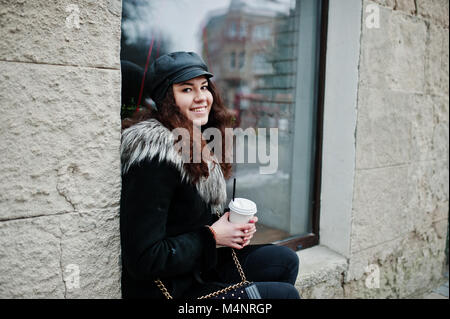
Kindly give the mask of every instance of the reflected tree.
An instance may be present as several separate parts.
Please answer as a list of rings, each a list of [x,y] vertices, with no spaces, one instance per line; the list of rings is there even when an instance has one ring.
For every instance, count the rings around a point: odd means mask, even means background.
[[[122,13],[121,38],[121,52],[122,90],[121,119],[124,120],[132,116],[138,107],[146,106],[146,96],[141,90],[145,68],[153,62],[158,57],[170,51],[170,39],[160,30],[155,28],[151,23],[153,15],[153,5],[151,1],[145,0],[123,0]]]

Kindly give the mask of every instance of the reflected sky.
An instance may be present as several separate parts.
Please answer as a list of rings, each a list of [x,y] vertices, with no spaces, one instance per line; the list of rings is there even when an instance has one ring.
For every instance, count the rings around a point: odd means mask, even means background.
[[[171,42],[173,46],[172,50],[179,50],[201,52],[200,43],[200,34],[201,26],[206,22],[206,18],[210,12],[221,9],[225,10],[229,7],[230,0],[194,0],[179,0],[175,1],[159,0],[151,0],[162,5],[156,5],[157,9],[155,13],[156,19],[161,21],[161,23],[156,22],[156,26],[160,25],[163,26],[163,31],[167,32],[170,36]],[[169,23],[172,19],[173,23]]]
[[[137,33],[144,33],[153,30],[170,39],[171,47],[171,51],[177,50],[201,52],[200,33],[201,27],[211,11],[220,10],[226,10],[231,0],[174,0],[170,1],[166,0],[150,0],[146,8],[140,7],[138,15],[139,19],[134,20],[133,25],[124,27],[131,39],[137,38]]]
[[[241,2],[241,0],[152,0],[144,3],[147,5],[139,6],[138,10],[134,10],[134,18],[123,25],[123,29],[128,35],[130,42],[137,38],[138,34],[151,34],[155,32],[170,40],[171,46],[170,51],[179,51],[177,50],[201,52],[201,47],[200,34],[201,28],[211,16],[227,10],[230,4],[230,1]],[[287,12],[289,8],[295,6],[295,0],[244,0],[242,2],[255,8],[266,8],[266,10],[281,11]]]

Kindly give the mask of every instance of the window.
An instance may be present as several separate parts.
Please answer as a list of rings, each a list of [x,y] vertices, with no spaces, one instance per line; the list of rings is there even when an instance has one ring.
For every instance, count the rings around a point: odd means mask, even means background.
[[[268,25],[262,24],[264,25],[255,25],[253,29],[252,38],[253,41],[258,41],[269,40],[270,38],[270,32],[271,34],[270,26]]]
[[[264,53],[255,53],[253,57],[252,65],[253,71],[256,74],[271,74],[272,72],[272,63],[268,62],[266,58],[266,54]]]
[[[245,52],[243,51],[239,53],[239,69],[242,69],[245,63]]]
[[[297,249],[308,247],[318,242],[318,217],[319,209],[322,102],[321,93],[323,89],[324,48],[326,29],[327,0],[288,0],[270,1],[262,0],[240,1],[238,7],[230,8],[231,0],[196,0],[194,5],[189,1],[152,0],[151,5],[146,1],[124,0],[124,20],[122,26],[122,59],[129,59],[144,67],[150,44],[155,44],[151,60],[164,53],[181,50],[194,51],[200,54],[208,64],[225,102],[236,113],[236,122],[242,133],[236,139],[236,148],[245,147],[245,163],[233,163],[236,180],[236,196],[252,199],[258,207],[259,226],[252,243],[275,242]],[[266,156],[256,156],[256,161],[250,163],[250,152],[257,152],[265,147]],[[258,142],[257,138],[261,128],[266,128],[267,136]],[[227,185],[230,198],[232,193],[232,178]],[[276,128],[277,136],[270,135],[270,128]],[[273,172],[266,174],[270,167],[275,166]],[[141,4],[145,9],[133,8]],[[133,10],[128,16],[126,10]],[[277,154],[271,157],[276,148]]]
[[[235,38],[237,34],[237,25],[235,21],[232,21],[230,24],[230,26],[228,34],[230,38]]]
[[[245,21],[241,21],[239,28],[239,34],[240,38],[245,38],[247,34],[247,23]]]
[[[236,67],[236,54],[235,52],[231,52],[230,55],[230,68],[233,69]]]

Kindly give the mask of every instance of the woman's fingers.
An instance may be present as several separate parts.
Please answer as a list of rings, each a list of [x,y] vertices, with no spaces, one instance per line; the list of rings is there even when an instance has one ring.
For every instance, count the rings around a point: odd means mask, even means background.
[[[253,229],[253,230],[246,234],[243,238],[245,243],[244,242],[244,246],[248,245],[248,244],[253,237],[254,233],[256,232],[256,228]]]
[[[256,223],[258,221],[258,217],[255,216],[251,218],[249,222],[250,223]]]
[[[249,237],[253,237],[254,233],[255,235],[256,229],[252,231],[247,233],[242,237],[246,238]]]
[[[256,232],[256,227],[253,226],[248,229],[240,230],[242,231],[237,231],[235,234],[235,236],[241,236],[239,237],[248,236],[246,235],[252,234]]]
[[[241,231],[250,230],[254,225],[247,223],[245,224],[240,224],[236,225],[236,229],[240,230]]]
[[[234,243],[230,246],[233,248],[237,249],[241,249],[245,246],[235,243]]]
[[[253,236],[256,231],[255,223],[258,218],[254,217],[251,222],[244,224],[235,224],[227,223],[228,227],[231,226],[234,231],[230,233],[231,237],[228,237],[228,242],[226,245],[233,248],[240,249],[244,247],[249,244],[250,240]],[[229,211],[222,216],[224,219],[228,217]]]
[[[253,233],[249,235],[248,235],[242,238],[244,238],[244,240],[251,240],[249,239],[253,238],[254,233]]]
[[[238,231],[233,235],[243,237],[249,235],[249,234],[253,234],[256,230],[256,228],[254,224],[242,224],[244,225],[239,225],[237,229]]]

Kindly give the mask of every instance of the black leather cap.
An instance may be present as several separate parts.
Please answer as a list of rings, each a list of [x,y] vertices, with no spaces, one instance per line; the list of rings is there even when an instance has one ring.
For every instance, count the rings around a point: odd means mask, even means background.
[[[180,83],[196,77],[204,75],[208,78],[212,77],[214,75],[209,72],[206,64],[200,56],[193,52],[178,51],[164,55],[155,60],[150,67],[146,75],[146,87],[150,96],[155,102],[159,102],[164,98],[169,87],[175,83]]]

